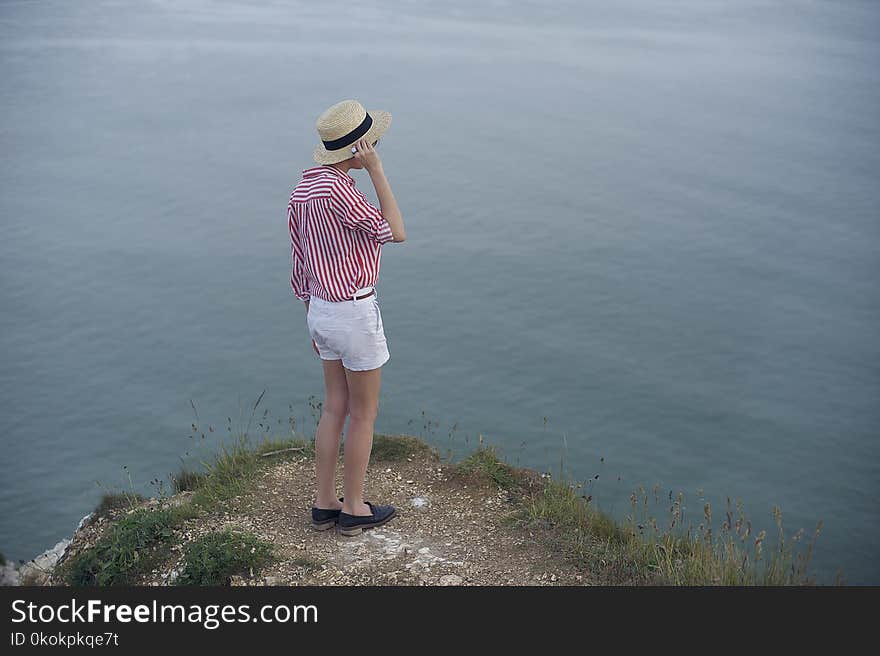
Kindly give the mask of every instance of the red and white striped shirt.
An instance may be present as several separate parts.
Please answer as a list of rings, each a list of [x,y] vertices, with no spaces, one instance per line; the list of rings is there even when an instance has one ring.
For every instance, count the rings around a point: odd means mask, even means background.
[[[302,179],[290,196],[288,207],[288,220],[291,245],[292,269],[290,281],[294,295],[301,300],[308,300],[311,295],[330,301],[350,301],[358,289],[376,284],[381,260],[381,245],[394,239],[391,228],[379,209],[372,205],[355,185],[355,180],[349,175],[328,164],[303,170]]]

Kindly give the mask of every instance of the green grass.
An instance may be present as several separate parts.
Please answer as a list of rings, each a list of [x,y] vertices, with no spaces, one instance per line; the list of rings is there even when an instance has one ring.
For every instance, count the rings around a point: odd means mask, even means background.
[[[681,495],[672,503],[669,528],[661,530],[655,518],[636,519],[634,514],[621,524],[580,496],[571,484],[561,481],[547,481],[543,491],[527,499],[520,511],[512,517],[513,521],[547,530],[542,534],[551,547],[562,552],[578,566],[589,570],[602,584],[704,585],[814,585],[816,581],[807,573],[813,546],[809,545],[805,553],[796,553],[794,548],[803,535],[802,531],[787,539],[783,530],[781,512],[776,508],[774,514],[779,531],[778,547],[771,551],[764,551],[765,532],[751,536],[751,523],[744,517],[740,504],[736,516],[729,506],[717,534],[713,534],[710,505],[704,507],[704,521],[695,533],[691,527],[684,533],[675,530],[677,521],[681,516]],[[634,509],[643,499],[634,494],[631,499]],[[821,521],[816,530],[814,541],[821,527]]]
[[[455,470],[462,474],[471,475],[484,480],[493,482],[504,490],[512,490],[522,483],[522,478],[514,468],[499,459],[494,447],[481,446],[456,466]]]
[[[119,510],[126,510],[135,507],[146,499],[138,493],[122,492],[120,493],[105,493],[102,497],[94,512],[96,516],[108,516],[113,512]]]
[[[314,448],[309,442],[297,439],[265,440],[252,447],[247,439],[240,439],[230,446],[223,446],[212,462],[203,462],[205,473],[194,473],[184,468],[171,477],[176,490],[191,490],[194,494],[189,505],[175,507],[139,508],[112,523],[98,542],[58,566],[61,579],[72,586],[137,584],[138,580],[171,556],[171,547],[179,541],[176,531],[186,520],[217,509],[227,500],[246,491],[259,471],[291,453],[312,453]],[[105,514],[112,510],[132,509],[145,499],[140,494],[105,494],[96,511]]]
[[[773,508],[779,536],[774,546],[768,547],[765,531],[755,534],[739,503],[734,511],[729,504],[718,525],[713,525],[712,510],[708,503],[703,508],[703,520],[698,527],[682,527],[683,503],[681,494],[674,500],[670,492],[669,517],[664,524],[648,514],[648,495],[642,487],[630,497],[633,512],[620,522],[600,510],[567,481],[544,479],[539,473],[513,467],[499,458],[494,447],[485,446],[481,445],[461,462],[448,468],[451,476],[500,487],[510,493],[514,511],[507,520],[532,532],[552,550],[562,554],[575,566],[591,573],[591,580],[606,584],[711,585],[790,585],[815,583],[808,572],[813,545],[821,527],[821,521],[804,553],[799,551],[803,530],[788,538],[784,533],[781,510]],[[190,504],[176,507],[140,508],[111,523],[97,544],[58,565],[69,585],[113,585],[137,583],[144,574],[171,558],[171,549],[179,540],[177,531],[185,520],[222,508],[226,501],[247,491],[260,470],[291,456],[314,455],[314,442],[300,439],[266,440],[254,446],[245,438],[221,449],[212,462],[202,462],[203,473],[182,469],[172,477],[175,491],[192,490]],[[257,569],[273,558],[271,546],[248,533],[217,532],[185,546],[185,567],[178,581],[182,584],[212,584],[226,582],[232,574]],[[436,452],[418,437],[375,435],[371,459],[380,462],[404,461],[412,457]],[[142,500],[138,494],[105,495],[98,510],[128,509]],[[316,563],[306,555],[297,566],[316,567]]]
[[[313,453],[313,444],[308,441],[292,438],[284,440],[266,440],[252,448],[246,440],[240,440],[230,447],[223,445],[213,462],[203,462],[205,473],[194,490],[194,503],[205,508],[211,508],[224,501],[241,494],[250,486],[254,474],[266,466],[294,453]],[[277,451],[283,452],[275,455],[266,455]],[[288,451],[294,448],[298,451]]]
[[[197,472],[185,467],[183,467],[170,476],[173,489],[175,493],[187,491],[193,491],[203,485],[207,476],[207,472]]]
[[[250,533],[226,529],[222,531],[211,533],[186,545],[183,570],[176,581],[177,585],[228,585],[232,575],[252,572],[261,568],[273,558],[273,545],[258,538]]]
[[[374,434],[370,459],[377,462],[398,462],[405,461],[410,458],[428,454],[437,455],[435,450],[423,441],[413,436],[401,435],[392,436],[381,434]]]
[[[322,563],[315,558],[307,554],[303,554],[295,556],[287,562],[295,566],[308,569],[319,569]]]
[[[63,579],[71,586],[92,586],[133,585],[144,574],[150,571],[170,554],[171,547],[177,540],[174,529],[190,512],[185,508],[168,508],[152,510],[145,508],[136,510],[113,523],[94,546],[83,551],[61,565]]]

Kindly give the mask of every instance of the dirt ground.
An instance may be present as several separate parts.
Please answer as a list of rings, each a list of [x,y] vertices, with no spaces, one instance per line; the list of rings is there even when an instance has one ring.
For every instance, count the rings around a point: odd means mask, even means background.
[[[277,560],[260,571],[232,578],[232,585],[591,585],[590,574],[579,570],[550,548],[540,535],[503,519],[519,507],[518,497],[502,489],[490,480],[464,476],[452,465],[444,464],[434,452],[422,451],[389,462],[371,461],[367,476],[366,499],[375,503],[396,505],[398,515],[388,523],[353,537],[340,536],[335,530],[317,531],[309,523],[314,491],[314,463],[311,455],[292,453],[258,474],[251,491],[230,501],[224,510],[186,522],[180,531],[184,542],[225,527],[244,529],[276,545]],[[168,585],[181,563],[182,544],[175,547],[175,558],[142,581],[146,585]],[[107,521],[86,528],[76,541],[83,545],[95,542]],[[342,490],[340,461],[337,490]],[[187,502],[183,493],[177,501]]]

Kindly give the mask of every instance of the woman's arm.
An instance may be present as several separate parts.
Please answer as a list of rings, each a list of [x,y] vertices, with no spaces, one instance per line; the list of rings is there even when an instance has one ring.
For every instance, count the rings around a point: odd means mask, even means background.
[[[368,169],[373,184],[376,191],[382,212],[383,217],[387,220],[393,233],[395,242],[402,242],[406,240],[406,234],[402,217],[389,183],[383,169],[381,162]]]
[[[402,217],[388,181],[385,175],[380,158],[370,142],[362,137],[356,144],[355,158],[366,168],[370,176],[379,200],[382,215],[390,226],[393,236],[393,242],[403,242],[407,238]]]

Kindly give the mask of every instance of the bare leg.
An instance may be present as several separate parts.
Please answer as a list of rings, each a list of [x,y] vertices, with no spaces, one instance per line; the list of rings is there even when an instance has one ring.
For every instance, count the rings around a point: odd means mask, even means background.
[[[378,405],[381,382],[381,367],[372,370],[360,371],[344,370],[348,383],[350,420],[345,442],[344,461],[344,495],[343,512],[353,515],[371,515],[371,509],[364,503],[363,494],[364,482],[372,446],[375,419],[378,413]]]
[[[344,370],[341,360],[322,360],[325,380],[325,399],[322,405],[322,411],[316,433],[315,447],[316,451],[315,465],[317,488],[315,503],[316,507],[324,509],[340,509],[343,505],[339,502],[336,492],[336,466],[338,461],[341,438],[348,411],[348,388]]]

